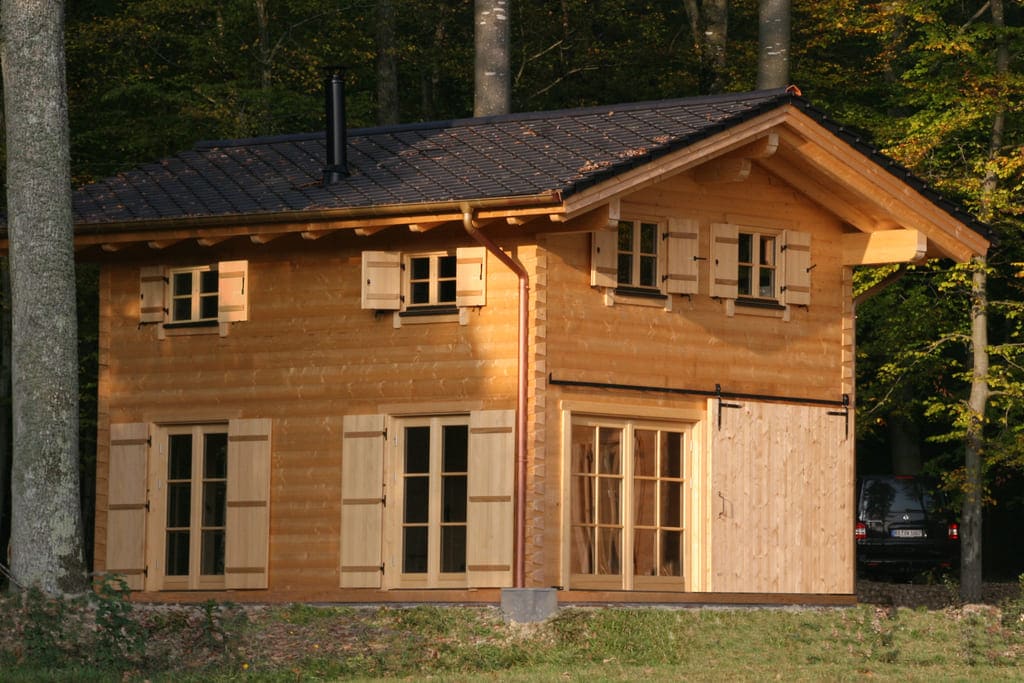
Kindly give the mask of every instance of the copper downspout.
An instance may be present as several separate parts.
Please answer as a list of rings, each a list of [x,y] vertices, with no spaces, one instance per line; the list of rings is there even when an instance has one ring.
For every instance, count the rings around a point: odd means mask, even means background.
[[[516,432],[515,507],[513,562],[513,588],[525,588],[525,583],[526,461],[527,415],[529,283],[527,270],[503,251],[479,230],[473,218],[473,209],[467,206],[463,210],[463,224],[467,233],[517,275],[519,282],[518,353],[517,413]]]

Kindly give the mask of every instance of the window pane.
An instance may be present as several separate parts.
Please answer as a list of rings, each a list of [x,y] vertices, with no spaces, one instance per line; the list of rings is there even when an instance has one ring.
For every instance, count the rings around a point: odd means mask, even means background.
[[[636,530],[634,537],[634,549],[633,553],[634,561],[633,571],[636,576],[657,576],[656,555],[656,530]]]
[[[193,274],[190,271],[185,273],[174,273],[172,279],[172,288],[174,296],[186,296],[191,295],[192,291]]]
[[[617,282],[621,284],[632,284],[632,264],[633,262],[631,254],[620,253],[618,256],[617,277]]]
[[[190,479],[192,475],[192,462],[191,458],[192,444],[192,436],[188,434],[178,434],[169,436],[168,476],[168,480],[175,480]]]
[[[218,271],[207,270],[199,272],[200,284],[200,293],[215,293],[218,291],[219,281],[219,275]]]
[[[682,476],[683,447],[684,442],[683,435],[676,432],[661,432],[661,462],[660,473],[662,477],[679,478]]]
[[[661,546],[660,569],[659,574],[663,576],[674,576],[679,577],[683,576],[682,532],[676,531],[661,531]]]
[[[171,576],[187,576],[189,572],[189,530],[167,531],[166,558],[166,575]]]
[[[604,474],[618,474],[620,471],[620,448],[622,433],[622,429],[608,428],[603,427],[599,428],[600,450],[599,473]]]
[[[459,526],[449,526],[441,528],[441,572],[466,572],[466,526]]]
[[[619,478],[601,477],[598,481],[598,523],[616,525],[620,524],[620,513],[621,487]]]
[[[174,299],[173,306],[172,319],[176,321],[191,320],[192,316],[192,301],[189,297],[184,299]]]
[[[647,223],[641,223],[640,238],[640,251],[645,254],[655,254],[657,250],[657,244],[658,228],[657,224]]]
[[[411,304],[430,304],[430,289],[429,282],[415,282],[410,285]]]
[[[759,263],[763,265],[775,265],[775,238],[762,236],[760,239],[760,259]]]
[[[593,574],[595,565],[595,536],[596,530],[592,527],[573,527],[571,533],[570,572],[577,574]]]
[[[456,287],[456,280],[445,280],[438,283],[438,303],[452,303],[456,301],[457,288]]]
[[[759,278],[759,296],[764,297],[775,297],[774,284],[774,270],[767,268],[761,268]]]
[[[429,479],[425,477],[405,477],[404,519],[405,523],[424,523],[428,522],[429,506]]]
[[[738,271],[738,293],[741,295],[752,295],[752,270],[751,266],[739,266]]]
[[[200,574],[205,575],[223,575],[225,563],[225,532],[221,530],[205,530],[202,532],[201,563]]]
[[[168,509],[167,514],[167,526],[172,528],[189,527],[191,520],[191,483],[186,481],[181,483],[168,483],[167,490]]]
[[[464,474],[456,476],[447,476],[442,478],[442,523],[464,523],[467,519],[467,478]]]
[[[621,563],[621,531],[617,529],[598,528],[597,558],[597,574],[611,574],[616,575],[620,573]]]
[[[430,443],[430,428],[426,426],[408,427],[405,434],[406,439],[405,472],[408,474],[429,472],[430,455],[429,451]]]
[[[199,315],[200,319],[216,319],[218,316],[219,301],[216,295],[204,296],[200,298],[200,311]]]
[[[595,430],[593,427],[574,425],[572,429],[572,455],[571,468],[573,473],[594,473]]]
[[[682,528],[682,507],[683,503],[682,492],[682,485],[678,482],[662,482],[660,487],[661,491],[660,500],[660,526],[667,527],[678,528]]]
[[[438,258],[439,268],[439,278],[456,278],[457,261],[455,256],[442,256]]]
[[[741,263],[753,263],[753,237],[751,234],[739,233],[739,242],[738,261]]]
[[[203,516],[202,525],[208,527],[225,527],[226,515],[226,482],[222,481],[215,482],[204,482],[203,487]]]
[[[227,433],[206,433],[204,437],[204,477],[210,479],[222,479],[227,477]]]
[[[427,545],[428,531],[426,527],[406,527],[403,534],[403,573],[427,573]]]
[[[634,250],[633,245],[633,223],[630,221],[619,221],[618,240],[618,250],[622,252],[631,252]]]
[[[653,256],[645,256],[640,259],[640,278],[637,284],[644,287],[654,287],[658,286],[657,279],[657,258]]]
[[[655,439],[657,432],[646,430],[635,430],[634,458],[634,476],[651,477],[655,476],[656,444]]]
[[[430,261],[429,257],[410,258],[410,278],[414,280],[426,280],[430,278]]]
[[[443,448],[442,467],[444,472],[466,472],[468,460],[468,425],[445,425],[443,429]]]
[[[656,512],[656,497],[657,481],[650,479],[634,479],[634,523],[637,525],[651,527],[657,525]]]

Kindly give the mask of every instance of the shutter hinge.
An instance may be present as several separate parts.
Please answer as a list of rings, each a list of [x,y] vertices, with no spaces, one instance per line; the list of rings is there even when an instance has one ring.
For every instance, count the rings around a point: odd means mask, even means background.
[[[849,437],[849,418],[850,410],[849,406],[850,400],[849,394],[844,393],[842,399],[842,410],[828,411],[827,415],[834,416],[843,416],[845,420],[845,435]]]
[[[381,574],[384,574],[385,570],[385,564],[381,562],[380,569]]]
[[[146,566],[143,568],[143,572],[142,572],[144,577],[148,577],[148,566]]]
[[[152,447],[152,437],[149,435],[148,434],[146,441],[148,447]]]

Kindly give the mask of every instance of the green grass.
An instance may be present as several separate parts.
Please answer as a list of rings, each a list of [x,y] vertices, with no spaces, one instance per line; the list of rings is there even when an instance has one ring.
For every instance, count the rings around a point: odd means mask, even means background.
[[[942,610],[880,609],[870,605],[841,609],[709,609],[629,608],[565,609],[543,625],[506,625],[497,609],[488,607],[351,608],[298,605],[252,610],[242,619],[237,605],[218,612],[208,605],[185,609],[173,620],[162,610],[160,619],[142,618],[146,608],[134,608],[145,628],[152,628],[146,655],[125,666],[93,665],[70,656],[64,661],[32,662],[11,638],[0,639],[0,670],[4,681],[70,680],[231,681],[306,681],[402,679],[446,681],[617,681],[638,680],[737,681],[752,680],[819,681],[826,680],[959,681],[1020,680],[1024,675],[1024,623],[1018,601],[1000,610],[990,607]],[[181,636],[190,627],[196,634]],[[166,623],[176,624],[169,634]]]

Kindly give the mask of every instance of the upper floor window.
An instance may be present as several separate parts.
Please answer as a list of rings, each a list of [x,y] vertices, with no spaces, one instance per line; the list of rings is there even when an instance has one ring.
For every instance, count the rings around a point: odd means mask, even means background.
[[[653,289],[660,287],[658,248],[660,239],[658,222],[621,220],[618,227],[618,257],[617,280],[620,286]]]
[[[752,232],[740,232],[738,236],[738,262],[737,266],[738,296],[770,300],[777,300],[776,277],[777,254],[776,249],[776,236]]]
[[[408,307],[440,306],[455,307],[457,298],[457,263],[455,254],[430,254],[432,255],[411,256],[407,257],[406,267],[408,275],[406,299]]]
[[[434,253],[410,253],[379,251],[363,251],[362,256],[361,308],[379,311],[394,311],[402,315],[431,316],[460,313],[459,320],[463,320],[462,311],[467,308],[486,305],[486,250],[482,247],[469,247]]]
[[[697,292],[699,230],[695,220],[674,217],[665,219],[653,218],[624,219],[618,222],[617,230],[600,230],[592,233],[591,284],[621,293],[645,296],[675,294],[692,294]]]
[[[170,290],[169,323],[187,322],[216,321],[218,316],[218,294],[219,280],[217,270],[209,266],[203,266],[194,268],[170,270]]]
[[[221,334],[225,334],[229,323],[248,320],[248,261],[225,261],[209,264],[168,267],[162,265],[145,266],[140,269],[140,295],[139,322],[144,323],[160,323],[161,339],[165,327],[199,328],[216,327],[219,322]]]

